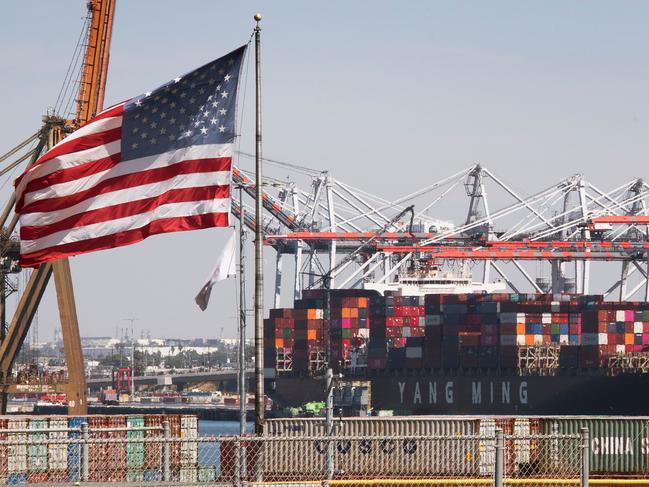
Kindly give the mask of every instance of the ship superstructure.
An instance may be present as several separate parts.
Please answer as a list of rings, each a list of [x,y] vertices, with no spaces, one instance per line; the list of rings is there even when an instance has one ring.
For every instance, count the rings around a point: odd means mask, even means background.
[[[408,296],[423,296],[427,294],[462,294],[503,292],[506,288],[506,283],[500,279],[489,282],[474,281],[472,274],[464,269],[460,273],[444,271],[433,259],[412,259],[409,267],[401,271],[392,282],[377,283],[373,282],[364,282],[363,289],[375,290],[384,295],[388,292]]]

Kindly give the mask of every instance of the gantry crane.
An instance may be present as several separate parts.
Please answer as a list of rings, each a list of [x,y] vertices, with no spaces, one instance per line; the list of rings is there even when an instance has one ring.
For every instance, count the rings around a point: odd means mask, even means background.
[[[69,414],[83,414],[87,413],[85,371],[69,262],[67,258],[41,265],[32,272],[0,347],[0,390],[2,397],[2,413],[6,412],[7,394],[19,392],[27,393],[44,392],[66,393]],[[36,161],[43,151],[55,145],[68,133],[84,124],[102,109],[106,82],[115,5],[115,0],[89,0],[87,4],[88,14],[88,24],[85,39],[85,49],[82,63],[74,117],[68,119],[55,115],[45,116],[42,128],[36,136],[39,144],[28,154],[29,160],[28,167]],[[16,358],[25,339],[46,287],[52,275],[54,276],[68,375],[68,383],[56,384],[24,384],[12,383],[11,374]],[[4,235],[11,236],[17,224],[17,214],[8,220],[15,203],[15,194],[13,194],[0,217]],[[15,240],[7,238],[2,241],[12,244],[3,246],[3,257],[15,259]],[[4,293],[0,315],[4,314]],[[2,269],[4,279],[7,271]]]

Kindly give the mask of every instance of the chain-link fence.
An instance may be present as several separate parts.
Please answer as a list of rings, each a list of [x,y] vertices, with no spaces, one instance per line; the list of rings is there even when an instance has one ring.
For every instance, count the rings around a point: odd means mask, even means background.
[[[507,484],[546,485],[587,482],[589,443],[586,432],[576,435],[506,435],[499,429],[492,435],[407,436],[275,436],[257,437],[220,436],[208,437],[172,436],[167,422],[161,427],[145,427],[91,429],[84,423],[78,428],[13,430],[0,436],[0,483],[10,484],[61,483],[137,483],[152,485],[172,483],[225,485],[229,486],[274,484],[361,485],[370,483],[384,485],[404,484],[449,485],[502,485]]]

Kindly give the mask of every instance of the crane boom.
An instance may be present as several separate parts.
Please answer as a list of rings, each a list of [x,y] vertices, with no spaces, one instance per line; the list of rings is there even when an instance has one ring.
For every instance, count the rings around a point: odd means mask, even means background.
[[[77,101],[76,117],[72,124],[76,127],[83,125],[102,109],[103,105],[109,60],[109,54],[115,7],[115,0],[89,0],[87,6],[91,19],[88,27],[86,49],[82,66],[82,74]]]

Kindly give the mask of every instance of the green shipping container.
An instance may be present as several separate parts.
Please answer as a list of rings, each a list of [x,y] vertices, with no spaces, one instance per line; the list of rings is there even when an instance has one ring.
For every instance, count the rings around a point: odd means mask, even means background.
[[[127,468],[131,469],[143,467],[144,465],[144,443],[136,442],[126,442],[126,460]],[[127,428],[144,428],[144,417],[139,415],[127,416]],[[127,439],[145,438],[145,432],[141,430],[139,431],[127,431]]]
[[[588,428],[590,439],[590,469],[592,474],[649,474],[649,418],[612,418],[567,418],[563,419],[555,418],[541,419],[541,434],[578,435],[583,427]],[[561,440],[543,440],[556,442],[557,452],[561,451]],[[578,447],[570,447],[570,455],[577,454]]]
[[[205,483],[214,483],[216,480],[216,466],[205,466],[203,467],[199,467],[198,472],[198,482]]]
[[[143,482],[144,480],[144,475],[143,471],[139,470],[127,470],[126,475],[126,482]]]
[[[128,468],[136,468],[143,467],[145,458],[144,449],[144,445],[140,443],[128,443],[126,448],[126,462]]]

